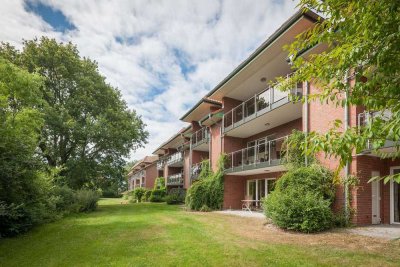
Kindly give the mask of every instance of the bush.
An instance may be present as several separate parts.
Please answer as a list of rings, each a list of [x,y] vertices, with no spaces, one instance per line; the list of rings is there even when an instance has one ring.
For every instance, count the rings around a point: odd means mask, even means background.
[[[99,193],[95,191],[89,190],[77,190],[75,194],[75,199],[76,211],[81,212],[87,212],[96,210],[97,206],[97,203],[99,199]]]
[[[157,177],[155,180],[154,184],[154,188],[152,189],[165,189],[166,187],[166,183],[164,182],[166,182],[164,177]]]
[[[144,188],[138,187],[140,188],[135,188],[133,191],[133,196],[136,201],[137,199],[137,202],[142,202],[142,199],[145,194],[147,190]]]
[[[151,202],[163,202],[165,201],[166,191],[165,189],[154,189],[156,190],[152,190],[151,193],[149,200]]]
[[[264,208],[266,216],[270,218],[276,225],[282,228],[292,230],[310,233],[325,230],[332,227],[334,218],[331,207],[335,196],[335,187],[333,183],[333,176],[330,171],[318,165],[313,165],[309,167],[303,167],[296,169],[290,170],[281,177],[276,183],[275,189],[264,201]]]
[[[118,198],[122,197],[122,194],[116,190],[110,189],[104,189],[106,190],[102,190],[102,197],[107,198]]]
[[[67,212],[72,211],[72,207],[76,201],[75,192],[70,188],[66,186],[61,186],[63,187],[55,187],[53,190],[52,195],[56,210],[60,212]]]
[[[199,176],[201,178],[192,185],[187,192],[186,196],[185,203],[188,209],[200,211],[205,209],[210,210],[218,210],[222,208],[223,198],[223,168],[225,160],[225,155],[222,155],[219,159],[218,165],[218,169],[216,173],[211,172],[208,168],[204,168],[204,174],[203,169]]]
[[[152,193],[152,190],[146,190],[143,196],[143,200],[147,202],[150,200],[150,197]]]
[[[185,200],[186,190],[182,188],[173,188],[171,189],[170,189],[165,199],[167,204],[171,205],[172,204],[181,204],[185,202]]]

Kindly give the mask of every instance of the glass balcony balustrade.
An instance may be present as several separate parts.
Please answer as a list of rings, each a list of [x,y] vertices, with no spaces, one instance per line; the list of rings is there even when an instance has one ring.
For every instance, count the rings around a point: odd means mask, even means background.
[[[272,140],[263,140],[263,142],[257,142],[257,144],[231,153],[227,155],[227,160],[225,164],[225,172],[232,172],[266,167],[270,166],[274,166],[282,164],[281,160],[286,151],[283,145],[288,136],[283,137]]]
[[[236,127],[247,121],[259,116],[275,108],[291,101],[291,96],[296,97],[301,95],[302,89],[302,84],[293,85],[293,89],[288,92],[283,92],[278,89],[279,84],[276,85],[268,88],[257,94],[224,114],[223,129],[224,132]]]

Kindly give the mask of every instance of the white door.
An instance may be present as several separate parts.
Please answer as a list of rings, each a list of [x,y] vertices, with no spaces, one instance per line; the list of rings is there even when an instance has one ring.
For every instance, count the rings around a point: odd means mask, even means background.
[[[381,200],[380,193],[380,181],[374,181],[371,183],[372,203],[372,224],[379,224],[381,223],[380,212],[380,198]],[[380,176],[380,173],[376,171],[373,171],[371,174],[372,177]]]
[[[396,182],[392,179],[390,182],[390,222],[393,224],[400,224],[400,184]],[[391,170],[391,174],[396,174],[400,173],[400,166],[396,167],[392,167]]]

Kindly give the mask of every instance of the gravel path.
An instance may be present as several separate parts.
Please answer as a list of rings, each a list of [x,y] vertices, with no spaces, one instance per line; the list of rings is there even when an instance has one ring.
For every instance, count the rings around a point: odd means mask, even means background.
[[[261,212],[251,211],[253,212],[238,210],[224,210],[220,211],[213,211],[216,213],[228,215],[233,215],[237,216],[244,217],[256,218],[265,219],[265,215]]]
[[[361,236],[375,237],[390,240],[400,239],[400,224],[399,226],[395,225],[374,225],[372,226],[356,227],[348,229],[349,232],[354,234],[363,235]]]

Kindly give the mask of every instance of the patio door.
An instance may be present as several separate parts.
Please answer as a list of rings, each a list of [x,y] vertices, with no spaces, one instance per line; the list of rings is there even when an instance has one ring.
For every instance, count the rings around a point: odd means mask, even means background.
[[[260,201],[264,198],[268,196],[269,193],[273,191],[274,188],[275,178],[267,178],[269,179],[265,179],[249,180],[247,181],[246,192],[247,197],[252,200],[256,201]]]
[[[400,224],[400,184],[395,181],[392,179],[390,182],[390,222],[393,224]],[[399,167],[395,167],[391,168],[391,174],[399,174],[400,172],[400,165]]]

